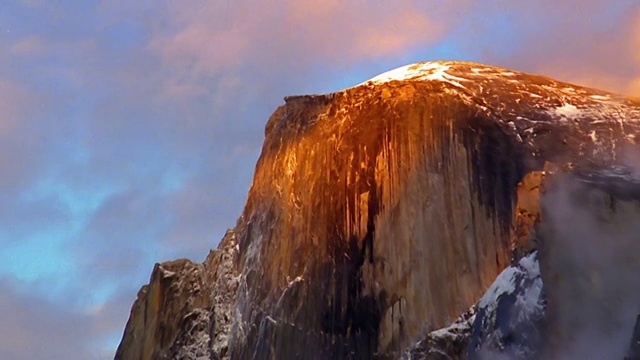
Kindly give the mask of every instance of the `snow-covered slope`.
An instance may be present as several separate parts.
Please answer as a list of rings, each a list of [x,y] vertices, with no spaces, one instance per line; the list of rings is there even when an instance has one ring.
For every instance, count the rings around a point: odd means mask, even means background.
[[[512,359],[531,359],[540,357],[540,353],[543,343],[543,336],[542,332],[545,319],[546,299],[544,293],[537,252],[534,252],[522,258],[516,265],[507,267],[496,279],[478,303],[478,309],[470,336],[470,343],[468,357],[473,358],[491,358],[491,354],[500,353]]]

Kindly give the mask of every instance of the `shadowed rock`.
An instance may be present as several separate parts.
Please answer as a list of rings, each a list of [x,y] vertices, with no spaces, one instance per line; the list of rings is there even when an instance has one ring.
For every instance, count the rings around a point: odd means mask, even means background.
[[[625,358],[627,360],[635,360],[640,359],[640,315],[637,315],[636,321],[630,344],[629,349]]]
[[[143,286],[134,304],[121,342],[116,353],[115,359],[217,359],[228,357],[228,339],[237,285],[237,275],[232,261],[235,248],[234,233],[230,230],[220,244],[220,249],[211,251],[203,264],[197,264],[185,259],[156,264],[152,273],[149,285]]]

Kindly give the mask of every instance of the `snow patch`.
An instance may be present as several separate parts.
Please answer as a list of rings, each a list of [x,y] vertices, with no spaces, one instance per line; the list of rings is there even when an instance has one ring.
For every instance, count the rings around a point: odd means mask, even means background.
[[[462,316],[449,326],[441,329],[435,330],[429,333],[429,337],[430,336],[434,338],[455,337],[463,336],[466,332],[470,330],[473,325],[476,315],[473,308],[468,311],[473,315],[466,317]]]
[[[393,81],[413,80],[424,81],[438,81],[445,82],[460,88],[465,88],[460,82],[464,82],[469,80],[448,74],[446,71],[451,67],[438,62],[421,62],[400,67],[381,74],[358,85],[363,85],[371,83],[376,84],[381,84]]]
[[[526,287],[523,294],[518,294],[515,305],[516,308],[522,310],[519,314],[519,318],[521,321],[527,319],[532,314],[539,310],[540,304],[539,299],[540,299],[543,287],[542,279],[539,277],[534,279],[530,286]]]
[[[580,112],[580,110],[575,106],[571,104],[564,104],[564,105],[555,109],[555,113],[560,116],[563,116],[568,118],[577,116]]]
[[[517,268],[513,267],[508,267],[498,276],[494,282],[485,293],[478,304],[479,308],[485,308],[491,304],[497,303],[498,297],[504,294],[512,294],[516,287],[516,276],[519,272]]]
[[[635,144],[636,136],[634,134],[630,134],[625,137],[631,142]]]
[[[529,279],[532,279],[540,276],[539,263],[535,252],[524,257],[520,260],[518,265],[523,269]]]
[[[431,331],[425,335],[423,339],[419,341],[409,348],[405,349],[401,357],[404,360],[434,358],[445,358],[449,359],[449,345],[458,346],[471,336],[472,330],[476,319],[477,307],[474,305],[447,327]]]
[[[168,270],[161,266],[159,266],[159,271],[160,269],[163,278],[168,278],[172,277],[176,275],[176,272]]]
[[[546,303],[544,296],[542,278],[541,278],[537,252],[533,252],[520,259],[518,264],[507,267],[497,278],[479,302],[476,323],[473,324],[473,330],[469,353],[478,355],[488,351],[504,354],[518,355],[513,358],[539,358],[526,355],[536,353],[535,344],[530,342],[536,339],[541,320],[545,313]],[[481,355],[480,358],[495,358],[493,357],[486,357]]]
[[[517,266],[512,266],[508,267],[498,276],[494,282],[485,293],[479,302],[478,308],[486,308],[489,306],[496,306],[499,296],[511,294],[515,291],[522,278],[524,277],[535,282],[540,278],[539,266],[536,251],[522,258],[519,262]],[[542,287],[542,283],[540,279],[540,283],[535,285],[536,288],[539,286],[540,289],[527,289],[525,293],[526,299],[522,300],[527,304],[531,303],[535,306]]]
[[[304,280],[302,276],[298,276],[291,281],[289,283],[288,287],[290,287],[294,284],[300,282],[302,282]]]

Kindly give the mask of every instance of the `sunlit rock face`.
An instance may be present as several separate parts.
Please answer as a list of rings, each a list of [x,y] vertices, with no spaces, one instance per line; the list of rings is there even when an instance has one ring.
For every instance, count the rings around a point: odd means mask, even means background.
[[[243,218],[246,222],[239,231],[240,259],[244,277],[238,296],[238,310],[242,317],[237,327],[234,348],[239,359],[247,356],[246,351],[271,354],[307,351],[322,358],[343,358],[355,354],[372,354],[400,349],[425,326],[439,327],[448,323],[473,304],[509,259],[509,226],[512,212],[512,197],[522,165],[501,156],[516,151],[497,126],[471,113],[464,104],[443,94],[434,94],[419,101],[420,85],[384,87],[389,93],[385,101],[383,89],[361,89],[359,93],[338,95],[330,98],[301,98],[289,100],[293,105],[279,110],[292,118],[280,118],[269,133]],[[485,143],[471,131],[452,121],[459,116],[477,124],[474,128],[501,139],[493,143]],[[296,106],[305,109],[305,113],[335,114],[333,118],[307,119],[295,112]],[[427,87],[423,94],[430,94],[435,90]]]
[[[210,314],[223,307],[228,317],[208,316],[211,329],[224,325],[216,337],[212,329],[206,349],[213,358],[252,359],[345,359],[398,358],[410,346],[432,333],[413,354],[428,354],[431,342],[455,352],[448,358],[463,358],[470,340],[457,335],[471,333],[470,317],[451,324],[476,304],[498,276],[507,266],[517,267],[521,257],[530,255],[540,244],[538,225],[545,217],[540,210],[538,187],[546,162],[590,171],[621,162],[620,153],[637,151],[636,140],[640,118],[640,101],[539,77],[473,63],[435,62],[410,65],[382,75],[355,87],[327,95],[288,97],[266,124],[264,146],[244,210],[230,239],[221,245],[233,258],[233,264],[226,263],[225,276],[211,275],[215,266],[204,267],[208,279],[218,279],[210,290],[214,295],[220,286],[225,286],[224,297],[211,302]],[[130,320],[121,347],[141,343],[140,334],[155,334],[158,324]],[[140,298],[133,307],[132,318],[152,307]],[[180,328],[172,338],[177,339],[189,330]],[[443,333],[450,343],[438,340]],[[457,324],[470,325],[463,331]],[[529,291],[523,281],[521,291]],[[539,276],[529,282],[538,284]]]
[[[539,77],[468,63],[428,63],[401,70],[336,94],[288,98],[267,123],[265,143],[238,232],[240,248],[239,266],[243,273],[237,299],[238,317],[233,330],[232,353],[238,358],[279,358],[281,354],[323,358],[347,358],[394,357],[423,331],[446,326],[475,303],[511,259],[511,227],[518,183],[529,170],[541,169],[545,161],[603,164],[613,161],[618,149],[634,146],[639,109],[632,100]]]

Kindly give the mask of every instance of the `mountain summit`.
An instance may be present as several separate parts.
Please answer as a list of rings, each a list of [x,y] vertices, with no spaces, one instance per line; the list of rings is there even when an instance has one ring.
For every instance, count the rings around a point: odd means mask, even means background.
[[[376,359],[399,358],[452,359],[480,357],[494,351],[513,358],[571,355],[594,346],[618,358],[629,354],[640,297],[639,277],[627,276],[639,269],[640,241],[632,236],[640,222],[640,178],[637,174],[640,128],[640,100],[537,76],[475,63],[446,61],[417,63],[384,73],[352,88],[325,95],[289,96],[266,123],[264,144],[244,211],[235,225],[201,265],[185,260],[157,264],[134,304],[116,359]],[[579,320],[580,312],[597,320],[597,329]],[[623,343],[599,334],[613,331],[623,334]],[[570,325],[583,324],[584,334]]]

